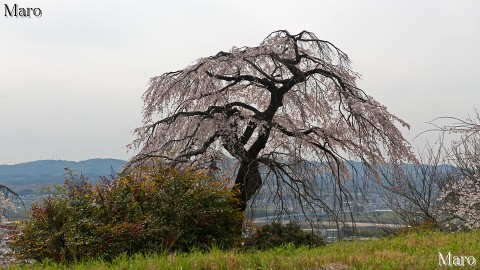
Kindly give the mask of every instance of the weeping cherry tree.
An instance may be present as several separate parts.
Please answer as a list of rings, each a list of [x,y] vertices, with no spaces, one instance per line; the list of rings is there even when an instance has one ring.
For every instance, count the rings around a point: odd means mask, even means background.
[[[135,130],[137,139],[129,146],[139,151],[127,164],[130,168],[158,159],[173,166],[204,169],[219,168],[225,174],[228,166],[216,166],[223,161],[234,161],[236,165],[233,174],[232,187],[238,191],[239,206],[244,212],[249,201],[253,199],[262,187],[270,183],[270,192],[281,202],[284,195],[310,205],[316,203],[319,207],[328,208],[327,204],[319,199],[317,175],[330,175],[334,185],[341,191],[345,180],[351,178],[348,162],[352,160],[359,161],[375,176],[379,163],[409,161],[415,159],[397,126],[409,127],[407,123],[389,112],[385,107],[356,86],[359,75],[351,69],[348,56],[330,42],[318,39],[312,32],[304,31],[294,35],[283,29],[270,34],[256,47],[234,47],[228,52],[222,51],[213,56],[201,58],[184,69],[152,78],[144,95],[143,126]]]

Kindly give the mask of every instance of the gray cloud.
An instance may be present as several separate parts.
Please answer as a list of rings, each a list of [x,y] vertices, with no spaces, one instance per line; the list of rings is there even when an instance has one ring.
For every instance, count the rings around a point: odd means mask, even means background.
[[[450,1],[385,1],[379,0],[357,1],[214,1],[128,1],[84,0],[62,1],[44,0],[31,3],[43,9],[44,16],[39,19],[17,20],[1,18],[0,69],[0,124],[2,131],[0,164],[20,162],[58,154],[61,158],[76,160],[97,157],[129,158],[123,147],[132,140],[131,131],[141,124],[141,96],[150,77],[181,68],[198,58],[237,46],[255,46],[270,32],[281,28],[296,32],[306,29],[315,33],[321,38],[331,41],[348,53],[355,69],[363,75],[360,85],[367,93],[383,103],[393,112],[413,125],[411,130],[404,133],[410,140],[429,126],[424,123],[438,116],[449,115],[462,118],[472,113],[480,94],[476,86],[476,79],[480,64],[480,20],[478,14],[480,1],[463,1],[457,4]]]

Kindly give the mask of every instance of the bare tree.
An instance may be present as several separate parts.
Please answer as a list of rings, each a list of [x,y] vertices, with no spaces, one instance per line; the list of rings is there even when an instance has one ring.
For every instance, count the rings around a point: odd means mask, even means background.
[[[279,196],[287,196],[308,202],[319,201],[315,177],[319,175],[329,175],[334,179],[340,191],[345,190],[343,180],[348,179],[350,173],[345,163],[349,160],[359,160],[375,174],[379,163],[415,159],[408,144],[396,126],[408,127],[407,123],[392,114],[383,106],[356,86],[359,75],[350,68],[350,61],[347,55],[330,42],[319,39],[311,32],[303,31],[295,35],[283,30],[270,33],[258,47],[233,48],[228,52],[220,52],[213,56],[202,58],[184,69],[152,78],[144,95],[143,126],[135,130],[137,138],[130,146],[140,151],[127,165],[133,166],[159,158],[175,166],[189,166],[197,168],[215,168],[218,162],[233,159],[236,164],[234,188],[238,188],[239,207],[245,211],[248,202],[267,181],[275,182],[273,191]],[[325,203],[319,202],[320,206],[327,207]]]
[[[439,227],[445,222],[451,220],[453,216],[444,212],[445,204],[438,199],[446,185],[458,176],[458,172],[456,168],[450,164],[447,159],[445,146],[441,137],[437,142],[438,148],[434,149],[431,145],[427,144],[424,150],[420,155],[418,163],[410,164],[404,164],[400,169],[394,170],[390,170],[390,166],[384,167],[383,176],[379,191],[384,201],[397,215],[404,224],[414,227],[424,226],[435,227]]]

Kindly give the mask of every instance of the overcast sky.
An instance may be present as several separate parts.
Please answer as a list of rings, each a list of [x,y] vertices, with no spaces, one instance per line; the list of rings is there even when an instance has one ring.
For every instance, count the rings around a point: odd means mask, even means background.
[[[410,140],[430,126],[424,123],[440,116],[466,117],[480,107],[480,48],[480,1],[404,1],[371,0],[291,1],[155,1],[59,0],[15,1],[1,1],[0,38],[0,164],[11,164],[41,159],[83,160],[100,157],[127,159],[134,153],[127,153],[125,146],[133,140],[132,130],[141,125],[142,96],[150,77],[182,68],[199,58],[228,50],[233,46],[256,46],[272,31],[282,29],[295,33],[305,30],[313,32],[321,39],[329,40],[348,54],[355,70],[363,75],[359,86],[412,126],[411,130],[403,129],[405,137]],[[40,7],[43,13],[42,18],[5,18],[4,5],[12,6],[16,3],[21,7]],[[423,144],[428,135],[416,139],[412,144],[417,147]]]

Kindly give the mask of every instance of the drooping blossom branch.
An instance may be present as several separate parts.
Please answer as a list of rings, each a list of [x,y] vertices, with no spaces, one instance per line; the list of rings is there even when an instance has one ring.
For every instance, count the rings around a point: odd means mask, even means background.
[[[315,175],[327,174],[332,176],[338,187],[344,187],[340,180],[349,178],[350,173],[345,163],[352,159],[360,161],[373,173],[380,163],[416,160],[397,126],[409,127],[407,123],[389,112],[385,107],[356,86],[359,75],[351,69],[348,55],[329,42],[319,39],[312,32],[304,31],[294,35],[285,30],[270,33],[258,47],[233,47],[230,51],[199,59],[193,64],[182,70],[171,72],[152,78],[144,95],[143,126],[135,130],[137,138],[129,147],[140,150],[138,154],[128,162],[127,168],[158,158],[175,166],[211,167],[211,163],[234,159],[237,165],[234,170],[235,186],[240,191],[238,197],[244,211],[248,202],[267,181],[278,182],[277,188],[284,185],[300,199],[308,201],[318,201],[313,188]]]

